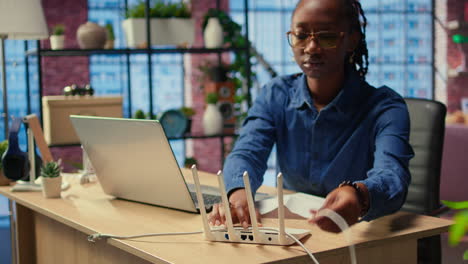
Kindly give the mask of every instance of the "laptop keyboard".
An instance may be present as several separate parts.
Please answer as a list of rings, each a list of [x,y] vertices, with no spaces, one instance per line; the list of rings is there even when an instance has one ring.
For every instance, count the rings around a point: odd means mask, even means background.
[[[203,195],[204,202],[206,207],[209,208],[213,206],[214,204],[219,203],[222,201],[221,197],[222,196],[203,193],[202,195]],[[191,196],[194,201],[197,201],[196,193],[194,192],[190,192]],[[198,205],[198,201],[196,204]]]

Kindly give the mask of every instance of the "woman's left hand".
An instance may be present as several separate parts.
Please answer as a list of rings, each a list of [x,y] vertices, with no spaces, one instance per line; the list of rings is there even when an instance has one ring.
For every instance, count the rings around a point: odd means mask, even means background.
[[[322,207],[317,211],[311,209],[312,217],[307,221],[311,224],[316,224],[323,230],[337,233],[342,230],[332,221],[328,217],[324,216],[315,216],[319,211],[325,208],[327,208],[334,211],[344,218],[348,225],[351,226],[357,222],[361,212],[361,206],[359,202],[358,194],[354,188],[350,186],[345,186],[334,189],[331,193],[328,194]]]

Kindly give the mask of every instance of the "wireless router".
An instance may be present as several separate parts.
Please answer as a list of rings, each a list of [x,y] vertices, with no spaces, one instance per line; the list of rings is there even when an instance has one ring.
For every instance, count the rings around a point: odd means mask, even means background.
[[[244,185],[246,190],[249,213],[252,226],[247,229],[240,227],[234,227],[232,220],[228,199],[225,187],[223,175],[221,171],[217,173],[219,188],[221,192],[222,202],[226,215],[226,224],[227,228],[223,227],[218,227],[210,228],[208,223],[206,210],[202,194],[197,170],[194,164],[191,169],[195,184],[197,198],[202,218],[204,237],[209,241],[256,244],[277,245],[291,245],[310,234],[309,230],[301,229],[285,228],[284,215],[283,192],[283,181],[281,172],[277,175],[278,219],[278,228],[272,227],[258,227],[250,183],[248,172],[244,172],[243,177]]]

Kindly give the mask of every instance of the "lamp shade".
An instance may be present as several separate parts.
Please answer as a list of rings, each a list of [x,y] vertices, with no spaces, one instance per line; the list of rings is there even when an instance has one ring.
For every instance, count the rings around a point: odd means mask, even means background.
[[[40,39],[48,38],[48,31],[41,2],[41,0],[0,0],[0,36],[3,36],[9,39],[23,39],[27,40]]]

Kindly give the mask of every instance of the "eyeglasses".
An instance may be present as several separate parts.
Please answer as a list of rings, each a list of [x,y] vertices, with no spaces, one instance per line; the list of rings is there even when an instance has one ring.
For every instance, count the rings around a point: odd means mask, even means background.
[[[289,45],[294,48],[305,48],[309,44],[311,40],[315,40],[316,42],[321,48],[326,49],[336,48],[339,42],[344,35],[344,32],[323,31],[317,32],[306,33],[302,32],[297,32],[287,31],[287,36]]]

